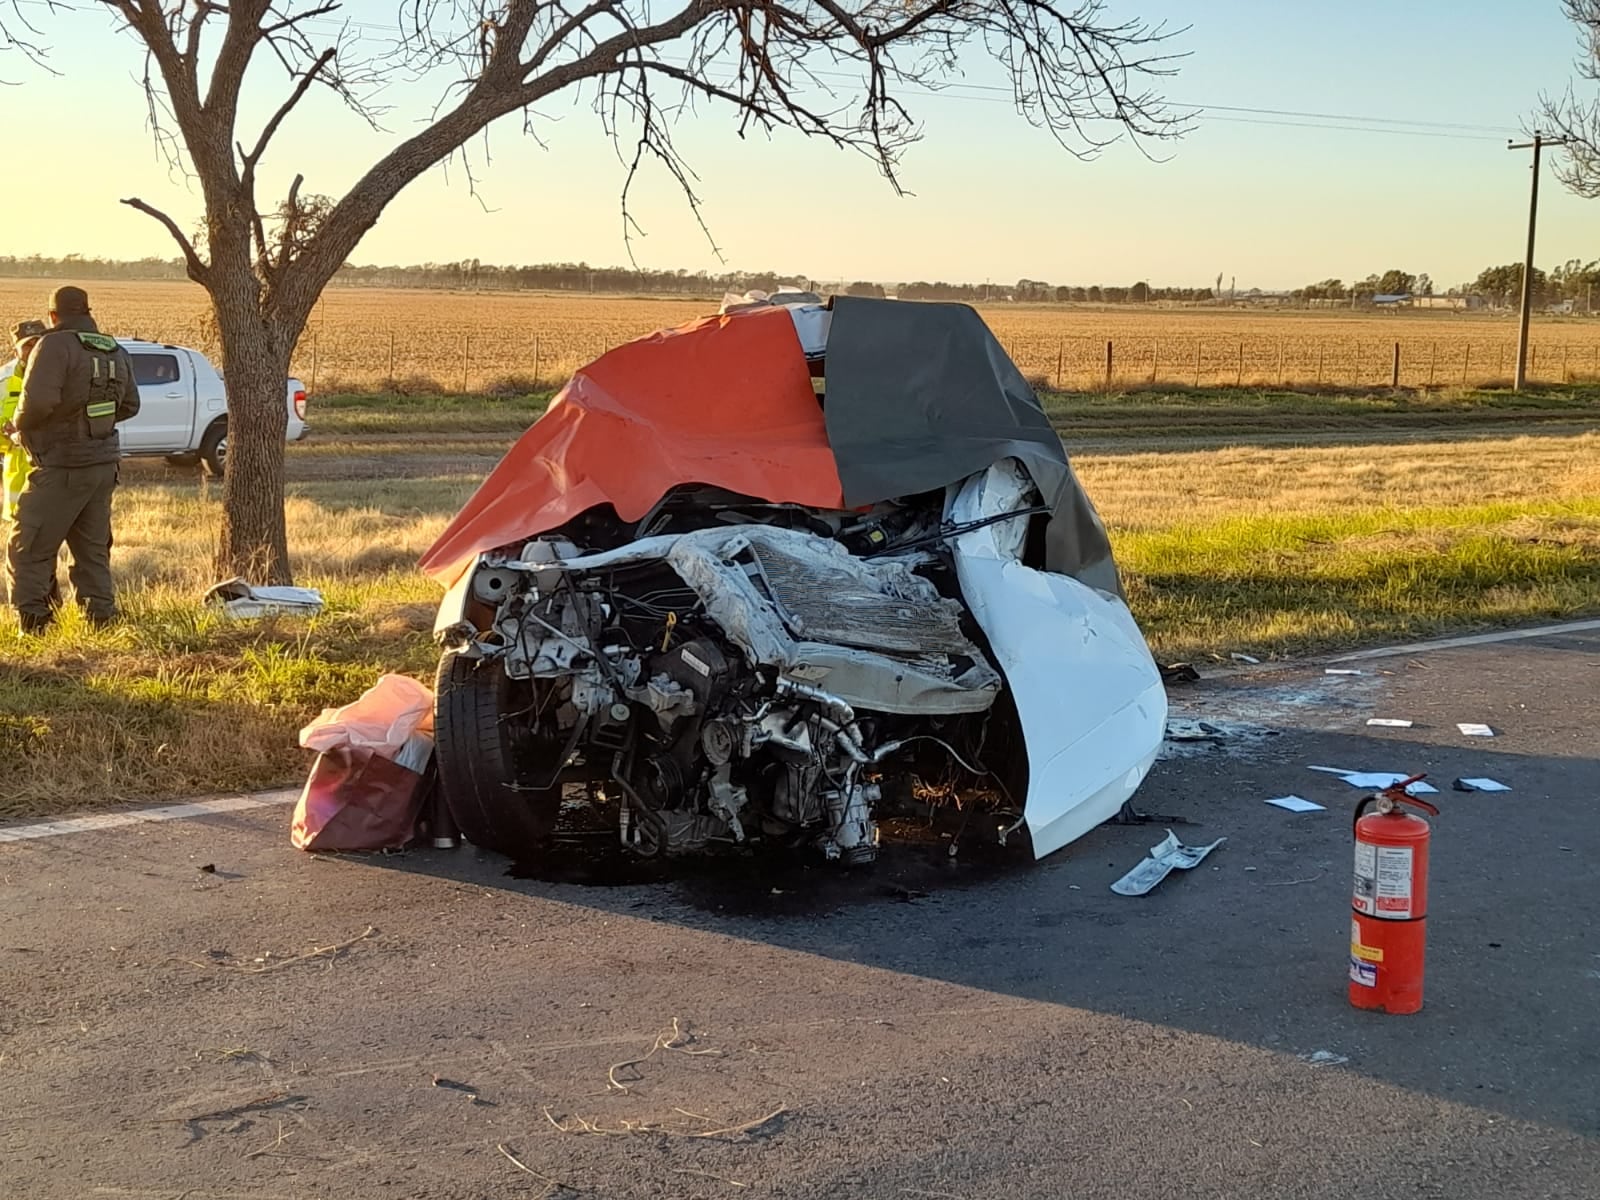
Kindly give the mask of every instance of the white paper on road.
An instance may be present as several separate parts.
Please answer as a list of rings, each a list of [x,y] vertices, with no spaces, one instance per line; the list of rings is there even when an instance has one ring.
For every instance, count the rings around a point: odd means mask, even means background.
[[[1164,840],[1151,848],[1149,855],[1124,876],[1110,886],[1114,893],[1127,896],[1146,895],[1174,869],[1188,870],[1198,865],[1213,850],[1227,840],[1225,836],[1206,846],[1194,847],[1181,844],[1169,828]]]
[[[1411,728],[1413,724],[1412,720],[1391,718],[1371,718],[1365,723],[1369,726],[1404,728]]]
[[[1495,737],[1494,731],[1488,724],[1472,723],[1458,723],[1457,728],[1463,735],[1477,737]]]
[[[1394,786],[1409,778],[1409,774],[1377,772],[1362,772],[1323,766],[1310,766],[1308,769],[1338,776],[1353,787],[1371,790],[1380,790]],[[1423,780],[1406,787],[1407,794],[1413,795],[1436,794],[1438,789]]]
[[[1462,778],[1457,782],[1469,790],[1485,792],[1508,792],[1512,790],[1509,786],[1487,777],[1478,777],[1476,778]]]
[[[1324,673],[1327,675],[1340,676],[1358,676],[1364,673],[1356,669],[1345,669],[1327,668]]]
[[[1293,812],[1324,811],[1326,806],[1304,799],[1294,794],[1282,797],[1267,799],[1265,803]]]

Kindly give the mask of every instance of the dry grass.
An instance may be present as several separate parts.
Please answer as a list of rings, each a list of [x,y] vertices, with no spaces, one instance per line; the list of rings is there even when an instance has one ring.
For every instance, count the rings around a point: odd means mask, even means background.
[[[288,505],[289,529],[304,584],[322,589],[329,608],[316,619],[234,623],[200,606],[216,536],[218,508],[213,490],[202,485],[126,486],[118,494],[114,559],[126,621],[111,630],[92,631],[71,611],[48,636],[19,643],[0,660],[0,816],[21,816],[83,806],[277,785],[294,780],[306,766],[294,733],[322,707],[346,703],[388,669],[428,678],[434,661],[427,638],[438,591],[412,568],[472,486],[465,480],[417,487],[432,500],[424,511],[401,483],[305,485]],[[10,617],[0,638],[15,639]]]
[[[1419,387],[1503,382],[1511,373],[1516,331],[1509,316],[1441,313],[1270,312],[1214,309],[1107,308],[1007,305],[983,308],[984,316],[1026,374],[1061,388],[1100,389],[1106,383],[1106,341],[1114,342],[1113,377],[1118,388],[1151,382],[1195,386],[1300,384],[1387,385],[1391,379],[1393,346],[1402,345],[1401,385]],[[296,354],[294,372],[321,391],[393,389],[411,392],[524,392],[565,377],[613,345],[714,310],[707,300],[333,288],[327,292]],[[91,295],[108,330],[209,348],[203,293],[187,284],[96,282]],[[1543,317],[1535,324],[1533,378],[1549,382],[1600,377],[1600,320]],[[0,279],[0,309],[10,321],[37,313],[52,281]]]
[[[428,679],[435,659],[428,634],[438,593],[412,566],[484,473],[428,446],[389,441],[361,450],[377,479],[321,478],[352,467],[354,444],[299,447],[291,451],[290,535],[302,583],[323,589],[329,610],[316,619],[234,623],[201,608],[217,526],[216,488],[151,464],[131,465],[118,496],[115,561],[128,622],[110,631],[91,631],[73,614],[43,639],[15,642],[11,616],[0,619],[0,638],[10,647],[0,659],[0,816],[18,817],[132,800],[291,784],[307,767],[294,733],[321,708],[349,701],[386,669]],[[1380,446],[1283,447],[1076,455],[1074,463],[1110,527],[1136,615],[1163,661],[1238,650],[1275,654],[1600,611],[1600,433]]]

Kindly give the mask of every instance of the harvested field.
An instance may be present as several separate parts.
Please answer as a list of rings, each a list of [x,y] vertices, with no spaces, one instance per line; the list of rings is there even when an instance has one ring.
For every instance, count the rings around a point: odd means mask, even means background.
[[[1438,312],[1281,312],[1202,308],[1089,307],[1005,304],[981,310],[1024,373],[1053,387],[1069,390],[1108,390],[1107,343],[1111,346],[1109,381],[1112,390],[1152,384],[1196,387],[1266,385],[1368,387],[1391,384],[1399,346],[1399,383],[1407,388],[1482,385],[1507,380],[1514,360],[1516,325],[1510,316]],[[297,352],[294,371],[318,390],[517,394],[562,381],[576,368],[622,341],[714,311],[714,301],[525,293],[472,293],[335,288],[328,291]],[[194,286],[175,283],[96,282],[91,289],[104,324],[112,331],[212,349],[203,294]],[[1600,378],[1600,319],[1548,317],[1535,322],[1530,376],[1545,383]],[[10,322],[38,311],[52,281],[0,279],[0,310]]]

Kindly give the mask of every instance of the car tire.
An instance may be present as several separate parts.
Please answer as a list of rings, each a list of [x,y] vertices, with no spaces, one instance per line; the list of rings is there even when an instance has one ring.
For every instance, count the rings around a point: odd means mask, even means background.
[[[214,478],[220,478],[224,475],[227,444],[227,426],[225,421],[220,420],[213,423],[205,432],[198,452],[198,456],[207,474]]]
[[[517,756],[503,725],[502,715],[511,710],[513,687],[499,659],[475,659],[451,652],[441,657],[436,680],[435,713],[435,754],[442,797],[462,835],[475,845],[522,861],[547,847],[559,816],[561,789],[559,784],[540,790],[518,788]]]

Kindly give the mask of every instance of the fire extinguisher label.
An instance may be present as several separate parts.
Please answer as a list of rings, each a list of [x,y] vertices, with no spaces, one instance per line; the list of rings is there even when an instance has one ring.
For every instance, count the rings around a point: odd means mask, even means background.
[[[1350,961],[1350,969],[1349,976],[1351,981],[1361,986],[1375,988],[1377,984],[1377,965],[1353,957]]]
[[[1409,919],[1413,914],[1413,852],[1411,847],[1376,846],[1358,841],[1355,845],[1355,867],[1352,907],[1363,914],[1388,919]]]

